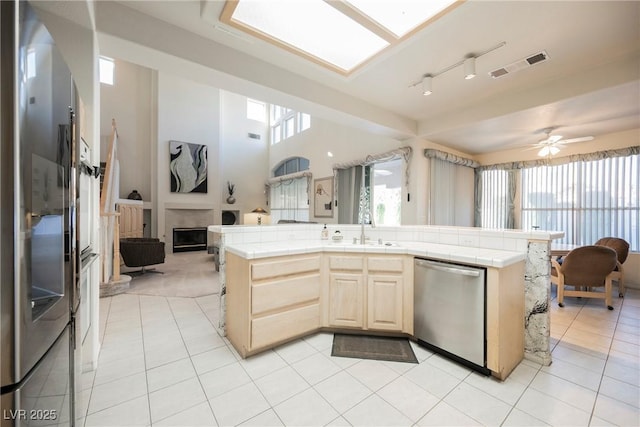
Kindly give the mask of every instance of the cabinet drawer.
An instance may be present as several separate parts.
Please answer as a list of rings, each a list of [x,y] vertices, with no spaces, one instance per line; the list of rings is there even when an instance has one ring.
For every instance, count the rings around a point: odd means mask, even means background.
[[[329,268],[332,270],[352,270],[363,271],[364,265],[364,261],[363,257],[359,256],[355,257],[355,256],[350,257],[348,256],[329,256]]]
[[[266,316],[252,320],[251,325],[251,348],[252,350],[280,342],[318,329],[320,324],[320,313],[319,304],[313,304],[284,312]]]
[[[251,267],[251,280],[260,280],[269,278],[309,272],[315,271],[319,271],[320,267],[320,256],[316,256],[300,258],[284,258],[270,261],[253,263]]]
[[[269,282],[257,284],[252,286],[251,310],[253,315],[276,309],[302,303],[319,299],[320,293],[320,274],[315,274],[293,277],[289,279],[283,279],[276,282]]]
[[[404,268],[404,263],[402,257],[369,257],[367,260],[367,265],[368,271],[400,272],[403,272]]]

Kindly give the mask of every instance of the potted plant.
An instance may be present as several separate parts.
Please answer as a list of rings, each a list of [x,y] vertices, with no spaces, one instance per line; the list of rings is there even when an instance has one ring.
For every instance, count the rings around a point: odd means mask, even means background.
[[[234,204],[236,200],[233,196],[235,189],[235,185],[231,183],[228,180],[227,185],[228,193],[229,195],[226,200],[228,204]]]

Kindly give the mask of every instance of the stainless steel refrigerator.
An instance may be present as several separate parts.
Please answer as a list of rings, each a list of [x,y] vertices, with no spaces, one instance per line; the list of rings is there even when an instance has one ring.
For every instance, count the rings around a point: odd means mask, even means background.
[[[74,341],[75,319],[80,296],[76,291],[76,270],[74,137],[73,110],[75,95],[73,80],[66,64],[46,28],[26,1],[0,1],[0,81],[0,127],[1,131],[0,162],[0,330],[1,426],[56,425],[74,425],[74,354],[76,347]]]

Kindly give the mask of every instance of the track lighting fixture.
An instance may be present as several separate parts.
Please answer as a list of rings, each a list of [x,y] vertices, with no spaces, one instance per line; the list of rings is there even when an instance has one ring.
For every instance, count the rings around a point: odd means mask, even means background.
[[[506,42],[502,42],[497,45],[489,49],[477,54],[469,54],[462,60],[450,66],[443,69],[436,73],[425,73],[420,81],[414,83],[409,86],[411,88],[421,85],[423,95],[426,96],[431,95],[433,92],[432,86],[434,78],[456,67],[463,66],[464,74],[464,78],[468,80],[476,77],[476,59],[490,52],[506,45]]]
[[[464,73],[465,79],[468,80],[473,78],[476,76],[475,65],[475,57],[471,56],[466,58],[463,63]]]
[[[432,76],[430,75],[425,75],[423,78],[422,83],[423,93],[424,97],[432,94]]]

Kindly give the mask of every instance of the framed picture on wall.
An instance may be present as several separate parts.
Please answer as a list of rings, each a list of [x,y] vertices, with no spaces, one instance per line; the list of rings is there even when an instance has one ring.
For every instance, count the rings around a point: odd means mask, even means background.
[[[314,180],[314,217],[333,217],[333,177],[327,177]]]
[[[207,146],[198,144],[176,141],[170,141],[170,188],[171,192],[184,193],[207,193]]]

